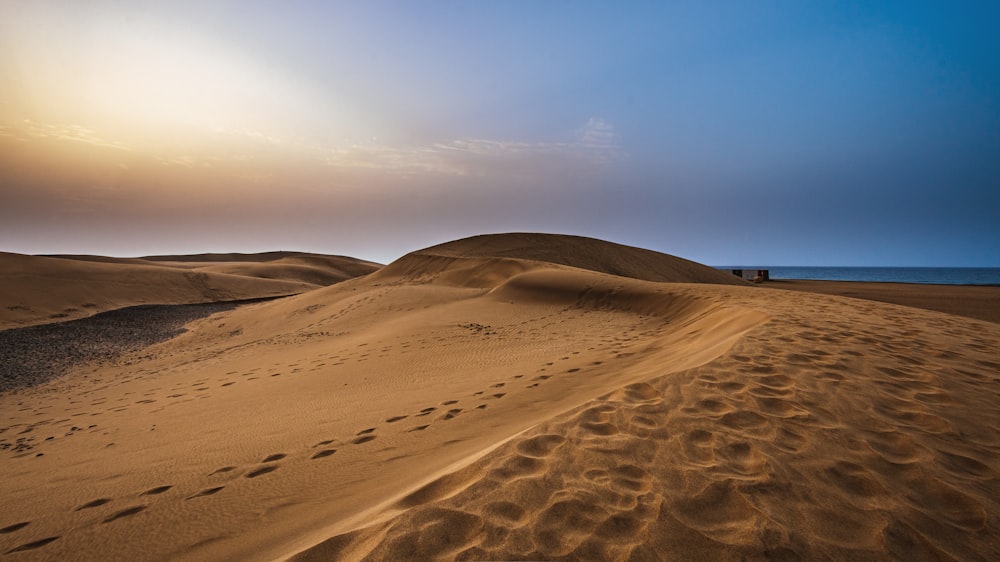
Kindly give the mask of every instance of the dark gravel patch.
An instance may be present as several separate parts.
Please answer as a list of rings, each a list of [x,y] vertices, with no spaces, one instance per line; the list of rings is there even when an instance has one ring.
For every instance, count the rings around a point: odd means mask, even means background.
[[[231,310],[242,304],[270,299],[182,305],[142,305],[105,312],[86,318],[63,322],[0,331],[0,392],[35,386],[60,376],[75,365],[93,362],[110,362],[120,356],[172,338],[185,332],[183,325],[218,312]]]

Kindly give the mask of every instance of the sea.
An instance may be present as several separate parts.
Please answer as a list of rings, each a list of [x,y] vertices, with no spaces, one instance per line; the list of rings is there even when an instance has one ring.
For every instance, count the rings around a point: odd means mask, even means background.
[[[739,269],[768,269],[770,279],[779,279],[887,282],[962,285],[985,285],[1000,286],[1000,268],[959,268],[937,267],[830,267],[812,266],[808,267],[788,266],[767,266],[740,267],[717,267],[724,270]]]

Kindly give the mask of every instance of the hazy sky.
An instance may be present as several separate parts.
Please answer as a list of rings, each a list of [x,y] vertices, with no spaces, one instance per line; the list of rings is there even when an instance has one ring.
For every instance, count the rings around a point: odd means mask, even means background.
[[[535,231],[579,234],[645,247],[715,265],[1000,265],[1000,2],[830,2],[793,0],[785,2],[383,1],[329,2],[0,0],[0,250],[28,253],[87,253],[123,255],[288,249],[343,254],[384,262],[421,247],[482,232]]]

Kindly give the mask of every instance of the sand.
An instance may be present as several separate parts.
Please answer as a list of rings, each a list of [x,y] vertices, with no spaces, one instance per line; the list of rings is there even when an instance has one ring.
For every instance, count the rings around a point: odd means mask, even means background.
[[[768,287],[805,291],[866,299],[943,312],[996,323],[1000,323],[1000,287],[987,286],[938,285],[876,282],[853,282],[798,280],[775,280],[768,283]]]
[[[0,329],[35,325],[81,318],[105,311],[146,304],[188,304],[252,299],[298,294],[372,272],[379,268],[379,264],[337,256],[282,252],[259,254],[215,254],[188,256],[155,256],[147,258],[113,258],[98,256],[33,256],[0,252]]]
[[[618,247],[576,238],[511,235],[472,239],[406,256],[374,274],[270,302],[243,307],[188,324],[188,332],[105,365],[83,365],[56,381],[0,395],[0,444],[28,443],[19,450],[0,448],[0,551],[13,559],[359,560],[472,559],[660,560],[665,559],[996,559],[1000,554],[1000,408],[1000,324],[899,305],[708,279],[712,272],[668,256],[628,255]],[[565,258],[554,264],[536,251],[513,251],[552,243]]]

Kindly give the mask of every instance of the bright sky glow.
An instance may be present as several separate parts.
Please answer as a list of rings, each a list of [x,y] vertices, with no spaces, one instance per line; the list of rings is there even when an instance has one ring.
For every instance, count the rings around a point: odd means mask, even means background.
[[[1000,11],[992,2],[884,2],[325,2],[0,0],[0,250],[30,253],[97,253],[117,255],[211,251],[311,250],[387,261],[418,247],[477,233],[525,230],[581,234],[642,246],[709,263],[832,265],[1000,265],[1000,36],[993,28]]]

